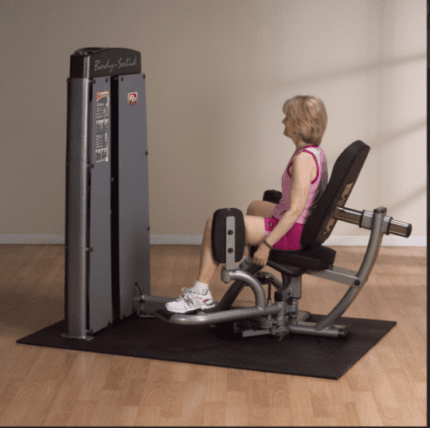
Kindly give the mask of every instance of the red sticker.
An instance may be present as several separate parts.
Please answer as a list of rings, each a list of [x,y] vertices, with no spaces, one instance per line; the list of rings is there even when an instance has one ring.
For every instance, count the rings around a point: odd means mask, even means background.
[[[128,96],[128,101],[129,105],[136,105],[137,103],[138,97],[138,93],[136,92],[132,93],[129,93]]]

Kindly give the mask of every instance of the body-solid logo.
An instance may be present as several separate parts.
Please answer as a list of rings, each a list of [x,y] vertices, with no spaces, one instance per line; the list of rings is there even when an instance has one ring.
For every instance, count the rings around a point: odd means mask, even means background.
[[[108,61],[103,65],[100,60],[96,60],[94,64],[94,71],[107,70],[109,70],[109,73],[113,73],[113,71],[117,66],[117,70],[127,67],[135,66],[138,65],[138,60],[136,56],[133,60],[127,57],[124,63],[123,58],[119,58],[117,64],[110,64],[110,60],[108,58]]]

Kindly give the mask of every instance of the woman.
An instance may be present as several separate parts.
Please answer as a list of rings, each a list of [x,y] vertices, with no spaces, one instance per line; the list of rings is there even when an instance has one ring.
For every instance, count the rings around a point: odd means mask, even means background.
[[[294,142],[296,149],[282,177],[282,197],[279,204],[263,201],[254,201],[250,204],[244,217],[245,227],[245,256],[249,256],[250,246],[259,246],[252,259],[255,264],[265,266],[271,249],[294,251],[300,250],[300,240],[304,224],[327,185],[328,178],[326,157],[320,146],[327,123],[327,116],[324,104],[320,99],[310,96],[297,96],[286,101],[283,107],[284,118],[283,123],[285,127],[284,134]],[[211,239],[212,216],[207,221],[201,251],[199,278],[191,289],[183,288],[184,292],[177,300],[166,304],[166,310],[177,313],[185,313],[200,309],[208,309],[215,305],[208,285],[219,264],[212,258]]]

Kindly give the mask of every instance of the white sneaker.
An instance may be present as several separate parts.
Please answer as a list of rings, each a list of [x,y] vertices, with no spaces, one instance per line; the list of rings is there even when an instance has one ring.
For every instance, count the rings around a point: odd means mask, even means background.
[[[193,311],[197,309],[208,309],[213,307],[216,305],[213,301],[211,293],[209,289],[203,294],[197,293],[191,289],[183,288],[184,293],[175,301],[170,302],[165,305],[166,309],[171,312],[180,313],[184,313]]]

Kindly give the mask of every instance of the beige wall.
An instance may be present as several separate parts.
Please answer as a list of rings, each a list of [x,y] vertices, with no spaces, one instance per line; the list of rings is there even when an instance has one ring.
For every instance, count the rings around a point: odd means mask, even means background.
[[[426,8],[423,0],[302,0],[298,1],[216,0],[189,1],[175,0],[73,0],[15,0],[0,3],[1,39],[0,235],[25,234],[63,235],[65,216],[66,87],[70,56],[76,49],[90,46],[131,48],[141,52],[147,87],[151,233],[157,235],[202,235],[205,219],[218,208],[236,207],[244,211],[252,200],[261,199],[265,189],[280,189],[281,175],[294,150],[293,142],[282,135],[282,103],[296,94],[316,95],[325,102],[329,119],[322,145],[327,156],[330,174],[337,157],[346,146],[359,138],[372,147],[347,206],[360,210],[386,206],[390,216],[413,224],[413,236],[426,236]],[[338,221],[334,235],[369,235],[367,231]]]

